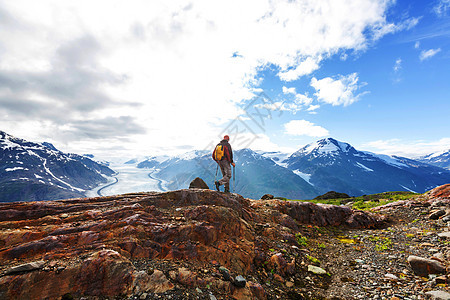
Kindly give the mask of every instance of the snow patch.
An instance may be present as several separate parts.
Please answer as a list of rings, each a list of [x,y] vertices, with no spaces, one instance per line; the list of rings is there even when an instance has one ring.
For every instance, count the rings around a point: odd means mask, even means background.
[[[369,172],[373,172],[374,170],[369,168],[362,164],[358,162],[355,163],[361,168]]]
[[[390,165],[397,167],[404,167],[409,168],[409,166],[403,163],[397,159],[391,156],[382,154],[377,154],[370,152],[362,152],[365,153],[381,160]]]
[[[12,168],[6,168],[5,171],[8,172],[19,170],[28,170],[28,169],[21,167],[16,167]]]
[[[310,182],[310,177],[311,179],[312,174],[310,174],[302,173],[302,172],[298,170],[294,170],[293,173],[297,175],[303,179],[311,185],[312,185],[314,186],[315,185]]]
[[[282,167],[287,168],[288,164],[283,162],[284,161],[285,161],[289,158],[290,154],[281,152],[270,152],[258,151],[254,151],[258,154],[266,158],[268,158],[272,160],[273,162]]]
[[[414,193],[418,193],[417,192],[410,189],[400,184],[401,187],[406,190]]]
[[[43,167],[47,173],[58,181],[74,190],[81,192],[84,192],[84,190],[73,186],[66,182],[60,179],[54,175],[46,165],[48,160],[44,159]]]

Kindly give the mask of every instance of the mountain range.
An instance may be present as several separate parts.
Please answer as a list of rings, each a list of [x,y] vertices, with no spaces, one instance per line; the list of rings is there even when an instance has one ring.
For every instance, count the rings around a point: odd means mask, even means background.
[[[326,138],[307,145],[292,154],[277,152],[255,151],[248,149],[235,150],[234,155],[236,166],[230,188],[245,197],[257,199],[267,193],[291,199],[311,199],[331,190],[355,196],[391,191],[409,191],[422,193],[440,185],[450,183],[450,158],[449,151],[425,156],[417,160],[396,156],[382,155],[356,149],[349,144],[330,138]],[[16,138],[0,131],[0,201],[22,201],[59,199],[86,196],[86,191],[107,183],[107,178],[113,176],[115,171],[108,167],[108,163],[94,161],[92,155],[65,154],[49,143],[35,143]],[[159,190],[173,190],[187,188],[193,179],[200,177],[213,189],[214,181],[222,177],[217,165],[211,158],[211,151],[197,150],[176,156],[157,156],[142,158],[130,158],[125,164],[137,170],[148,170],[150,179],[159,181]]]
[[[52,200],[79,197],[85,197],[85,191],[107,181],[106,176],[112,176],[115,172],[106,166],[94,161],[88,157],[75,154],[66,154],[58,150],[51,143],[35,143],[14,137],[0,130],[0,202],[44,200]]]
[[[419,161],[443,168],[450,170],[450,149],[448,150],[434,153],[424,156],[418,158]]]
[[[333,190],[355,196],[390,191],[408,191],[422,193],[440,185],[450,182],[450,171],[427,163],[402,157],[382,155],[364,151],[359,151],[349,144],[341,142],[331,138],[327,138],[307,145],[291,155],[279,152],[254,151],[250,149],[245,149],[234,151],[236,167],[236,192],[251,198],[257,198],[266,193],[293,199],[310,199],[320,194]],[[180,156],[163,159],[159,157],[151,157],[138,164],[138,168],[150,168],[158,171],[154,174],[167,182],[167,189],[175,189],[186,188],[195,177],[201,177],[213,188],[216,166],[209,151],[193,151]],[[219,170],[217,178],[222,177]]]
[[[370,194],[388,191],[408,191],[422,193],[442,184],[450,182],[450,171],[418,161],[402,157],[383,155],[357,150],[349,144],[341,142],[331,138],[327,138],[308,145],[294,153],[282,162],[289,169],[300,176],[306,177],[310,183],[321,193],[333,190],[357,196],[364,194]]]

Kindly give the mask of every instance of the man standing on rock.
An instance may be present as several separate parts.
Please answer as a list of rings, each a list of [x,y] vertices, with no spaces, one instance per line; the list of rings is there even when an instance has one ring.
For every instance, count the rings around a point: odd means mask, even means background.
[[[213,159],[217,162],[220,167],[223,177],[223,178],[218,181],[215,181],[216,190],[220,191],[220,186],[223,185],[225,186],[225,192],[228,193],[230,192],[230,188],[229,183],[232,175],[230,163],[235,168],[235,164],[233,161],[233,154],[232,149],[229,143],[229,136],[225,135],[222,141],[216,146],[212,155]]]

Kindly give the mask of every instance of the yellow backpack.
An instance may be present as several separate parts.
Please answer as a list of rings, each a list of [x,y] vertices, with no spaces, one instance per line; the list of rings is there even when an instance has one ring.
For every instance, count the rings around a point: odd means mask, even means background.
[[[215,149],[214,154],[214,159],[217,161],[221,161],[224,156],[224,149],[223,145],[219,144],[218,144]]]

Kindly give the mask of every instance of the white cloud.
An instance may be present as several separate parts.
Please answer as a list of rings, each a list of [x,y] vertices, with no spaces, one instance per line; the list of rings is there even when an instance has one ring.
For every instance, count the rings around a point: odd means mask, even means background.
[[[315,88],[317,92],[314,95],[321,101],[330,104],[334,106],[341,105],[347,106],[359,100],[359,98],[365,93],[358,94],[354,94],[358,89],[365,85],[365,83],[357,84],[359,79],[357,73],[353,73],[346,76],[339,75],[337,79],[335,79],[328,77],[318,80],[316,78],[312,78],[311,82],[311,86]]]
[[[320,109],[320,105],[310,105],[307,110],[308,111],[314,111],[318,109],[319,107]]]
[[[439,16],[446,16],[448,11],[450,11],[450,0],[440,0],[434,8],[434,12]]]
[[[420,41],[416,41],[415,45],[414,46],[415,49],[419,49],[420,47]]]
[[[283,93],[286,94],[294,94],[295,96],[296,92],[296,88],[294,87],[288,88],[284,86],[282,88]]]
[[[314,71],[320,68],[318,62],[322,59],[315,59],[311,57],[307,57],[307,58],[299,63],[295,68],[287,70],[283,70],[278,73],[279,78],[284,81],[288,81],[287,82],[296,80],[302,76],[310,74]]]
[[[19,136],[38,141],[47,137],[64,150],[82,153],[96,149],[99,144],[122,150],[127,154],[131,151],[153,153],[165,148],[169,152],[181,145],[198,146],[208,144],[232,120],[242,112],[239,105],[253,97],[262,79],[258,75],[261,70],[274,66],[283,80],[289,81],[317,70],[322,61],[342,52],[363,51],[383,35],[406,27],[402,24],[394,25],[386,20],[386,12],[394,1],[380,0],[272,1],[266,0],[226,1],[197,0],[188,6],[185,1],[138,1],[128,2],[116,0],[86,2],[63,0],[16,0],[0,2],[0,40],[2,55],[0,62],[0,84],[0,114],[9,117],[0,119],[0,128]],[[24,112],[28,104],[46,103],[52,110],[41,109],[30,115],[28,120],[16,120],[16,110],[21,108],[11,100],[22,101]],[[348,85],[332,103],[348,105],[358,97],[353,95],[355,85],[349,84],[344,77],[337,80]],[[78,125],[86,122],[94,126],[96,120],[103,120],[104,137],[91,141],[88,127]],[[299,96],[285,108],[295,110],[310,105],[312,100],[307,96]],[[115,120],[131,120],[133,126],[122,128],[120,137],[114,137]],[[77,94],[80,90],[89,95],[82,106],[76,104]],[[18,78],[30,80],[26,90],[21,90]],[[85,53],[86,36],[93,46]],[[78,68],[74,74],[69,63]],[[96,81],[86,80],[85,74]],[[326,86],[317,93],[324,94]],[[16,98],[10,99],[11,92]]]
[[[283,101],[279,101],[274,103],[270,103],[258,104],[254,107],[268,109],[274,111],[280,110],[283,111],[288,111],[294,114],[302,110],[305,110],[307,106],[309,106],[313,101],[313,99],[303,94],[297,93],[295,87],[288,88],[283,85],[282,90],[284,95],[287,95]]]
[[[398,58],[395,63],[393,68],[395,72],[397,72],[401,70],[402,66],[401,67],[402,59],[400,58]]]
[[[246,148],[251,148],[252,150],[273,151],[278,151],[286,153],[292,153],[297,149],[288,147],[281,147],[273,142],[272,141],[269,136],[265,134],[261,134],[253,135],[249,133],[244,133],[246,134],[241,134],[237,136],[230,136],[230,143],[234,151],[235,150]]]
[[[402,156],[407,157],[417,157],[445,150],[450,150],[450,138],[441,138],[443,139],[432,141],[411,141],[397,139],[383,140],[379,140],[366,143],[361,146],[363,149],[371,151],[377,153],[385,154]]]
[[[329,131],[324,128],[318,125],[316,125],[308,121],[304,120],[292,120],[284,125],[286,134],[298,136],[302,136],[321,137],[329,135]]]
[[[438,49],[434,49],[424,50],[421,52],[419,57],[421,61],[427,60],[428,59],[432,57],[441,51],[441,50],[439,47]]]

